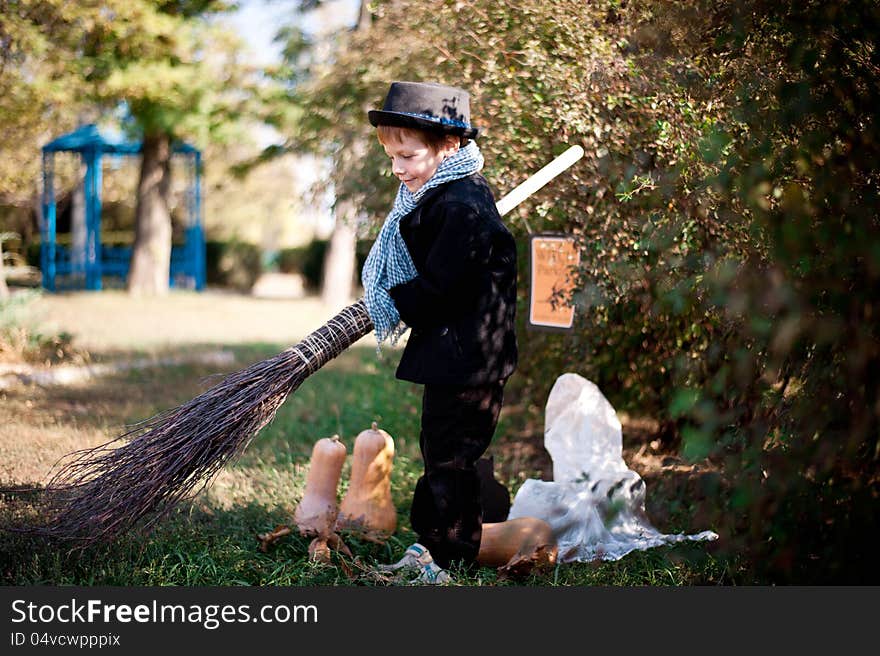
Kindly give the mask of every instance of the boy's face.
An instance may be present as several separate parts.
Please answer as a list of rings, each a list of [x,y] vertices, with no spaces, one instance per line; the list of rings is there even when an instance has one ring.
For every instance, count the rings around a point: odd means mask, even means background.
[[[400,140],[383,144],[386,153],[391,158],[392,172],[407,188],[413,194],[419,189],[431,178],[444,158],[457,150],[457,144],[449,142],[442,148],[436,152],[415,136],[408,134],[400,134]]]

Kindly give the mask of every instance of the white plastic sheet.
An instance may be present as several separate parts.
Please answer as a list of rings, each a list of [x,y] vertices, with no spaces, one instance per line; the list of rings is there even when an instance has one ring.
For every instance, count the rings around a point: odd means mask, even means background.
[[[559,376],[551,390],[545,409],[545,447],[553,460],[553,481],[526,480],[513,499],[508,518],[537,517],[549,523],[558,542],[558,562],[617,560],[633,551],[690,540],[714,540],[719,536],[711,530],[693,534],[662,534],[651,525],[645,513],[645,484],[639,475],[627,467],[622,456],[622,427],[614,409],[595,384],[577,374],[566,373]]]

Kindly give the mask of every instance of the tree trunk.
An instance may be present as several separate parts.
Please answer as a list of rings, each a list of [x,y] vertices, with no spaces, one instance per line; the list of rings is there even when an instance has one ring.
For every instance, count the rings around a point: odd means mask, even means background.
[[[334,309],[339,308],[351,302],[353,293],[356,256],[356,232],[355,225],[356,205],[351,201],[344,201],[338,204],[335,223],[323,264],[322,301],[328,308]]]
[[[10,294],[6,281],[6,277],[3,258],[2,238],[0,238],[0,300],[8,298]]]
[[[164,133],[153,133],[145,136],[143,143],[141,171],[138,186],[137,204],[135,218],[135,237],[127,285],[128,292],[133,295],[162,295],[168,293],[172,236],[172,230],[169,206],[171,145],[169,135]]]
[[[355,274],[357,234],[356,230],[357,204],[349,198],[337,204],[336,219],[328,248],[323,265],[323,278],[321,295],[323,303],[330,308],[341,307],[351,302],[356,281]],[[354,31],[363,32],[368,29],[371,17],[366,0],[361,0]],[[362,139],[356,137],[347,149],[350,157],[356,161],[363,158],[367,150],[367,146]]]

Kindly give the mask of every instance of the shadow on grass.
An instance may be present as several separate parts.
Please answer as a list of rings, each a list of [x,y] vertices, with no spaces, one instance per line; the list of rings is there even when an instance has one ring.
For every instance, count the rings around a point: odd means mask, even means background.
[[[17,408],[26,408],[35,421],[51,418],[54,422],[121,433],[128,426],[186,402],[218,383],[227,375],[275,355],[286,347],[270,344],[252,344],[223,349],[234,354],[234,362],[224,367],[195,363],[146,367],[91,378],[76,384],[47,386],[27,385],[14,386],[4,391],[4,408],[0,410],[0,417],[14,415]],[[321,437],[337,433],[346,440],[369,427],[374,420],[408,436],[416,432],[419,400],[416,386],[394,379],[397,355],[392,352],[380,360],[372,348],[351,347],[309,378],[289,397],[265,432],[275,438],[301,440],[299,455]],[[181,351],[171,349],[150,356],[157,359],[182,355]],[[128,352],[129,359],[144,355]],[[205,353],[217,348],[204,346]]]
[[[333,552],[330,563],[314,562],[308,555],[309,538],[293,532],[263,552],[256,536],[279,525],[290,525],[290,516],[285,511],[254,502],[229,509],[200,505],[181,507],[149,532],[133,531],[111,544],[76,550],[65,544],[7,530],[0,532],[0,584],[14,586],[64,585],[93,586],[381,586],[410,584],[406,578],[391,578],[375,570],[378,564],[395,562],[414,537],[408,530],[400,530],[381,545],[343,532],[342,537],[353,556]],[[483,567],[469,574],[453,569],[455,584],[465,586],[534,586],[639,585],[671,586],[729,583],[729,567],[694,545],[681,545],[632,554],[617,562],[564,564],[546,573],[533,573],[521,579],[501,579],[494,569]],[[8,528],[33,520],[34,506],[22,499],[0,506],[0,520]]]

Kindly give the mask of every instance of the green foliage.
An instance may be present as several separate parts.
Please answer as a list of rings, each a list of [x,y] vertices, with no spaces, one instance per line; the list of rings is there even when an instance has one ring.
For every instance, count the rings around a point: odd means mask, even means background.
[[[437,80],[469,88],[474,122],[487,128],[479,142],[488,162],[484,173],[500,196],[573,142],[585,147],[585,158],[506,217],[521,243],[532,230],[565,231],[579,239],[581,259],[575,332],[560,335],[520,330],[521,363],[510,389],[536,415],[557,375],[572,370],[594,380],[618,409],[655,416],[686,457],[723,465],[737,484],[711,524],[729,536],[728,550],[748,554],[754,569],[776,581],[849,582],[877,575],[869,553],[878,529],[876,507],[880,401],[877,322],[880,233],[878,222],[878,5],[867,0],[632,3],[518,0],[512,3],[391,0],[371,4],[371,27],[352,33],[345,49],[301,90],[305,130],[334,157],[336,191],[356,199],[378,225],[393,200],[394,184],[364,113],[379,105],[391,79]],[[521,328],[529,289],[521,285]],[[521,280],[527,280],[527,258],[521,257]]]
[[[0,25],[0,123],[5,156],[0,162],[0,195],[17,206],[32,205],[40,168],[40,145],[88,120],[95,122],[124,103],[135,121],[128,127],[138,135],[160,132],[205,146],[209,141],[228,141],[242,137],[241,120],[254,107],[255,68],[240,61],[238,37],[205,18],[228,9],[231,3],[214,0],[192,0],[162,3],[141,0],[80,1],[72,4],[63,0],[3,0],[0,5],[4,21]]]
[[[82,49],[82,31],[89,24],[96,33],[110,28],[113,14],[98,11],[98,2],[87,0],[73,4],[60,0],[3,0],[0,4],[0,43],[4,44],[0,52],[0,140],[3,144],[4,157],[0,159],[0,195],[12,204],[27,205],[34,193],[40,165],[39,148],[46,135],[74,128],[79,114],[84,114],[88,107],[79,56]]]
[[[876,510],[880,393],[876,372],[880,363],[880,336],[873,313],[878,304],[878,251],[880,247],[878,180],[880,153],[875,107],[880,100],[876,39],[880,10],[875,3],[854,0],[826,3],[753,4],[740,29],[729,34],[733,45],[747,36],[761,53],[761,76],[743,85],[753,95],[737,108],[737,118],[746,127],[717,178],[724,195],[719,209],[745,218],[756,246],[730,279],[716,276],[705,286],[707,294],[727,296],[726,313],[739,332],[724,344],[732,357],[706,381],[721,390],[725,377],[728,390],[712,395],[715,407],[733,419],[741,441],[750,519],[769,524],[759,551],[769,559],[767,565],[789,580],[862,581],[877,571],[869,546],[880,530]],[[754,22],[756,15],[766,16],[756,33]],[[815,572],[814,561],[824,562],[824,573]],[[729,407],[736,401],[744,411]]]

